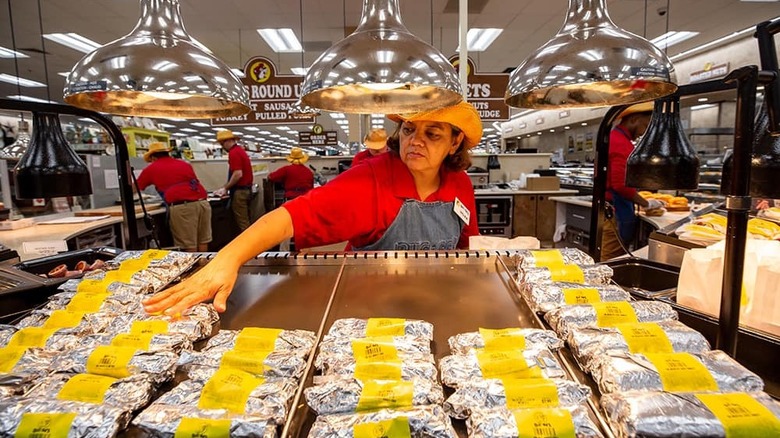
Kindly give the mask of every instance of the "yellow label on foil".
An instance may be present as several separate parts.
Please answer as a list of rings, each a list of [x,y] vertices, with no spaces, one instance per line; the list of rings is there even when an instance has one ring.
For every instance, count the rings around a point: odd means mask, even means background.
[[[119,269],[121,271],[130,271],[134,273],[147,269],[152,259],[131,259],[121,262]]]
[[[120,378],[128,377],[130,374],[128,367],[130,361],[138,349],[127,347],[103,346],[97,346],[87,359],[86,369],[88,373]]]
[[[376,422],[357,424],[353,425],[353,438],[410,438],[411,434],[408,417],[399,417],[389,420]]]
[[[167,321],[161,320],[139,320],[133,322],[130,329],[130,333],[137,334],[160,334],[167,333],[169,329],[169,325]]]
[[[198,404],[198,408],[203,409],[225,409],[233,413],[240,414],[245,413],[247,401],[252,391],[263,383],[264,379],[256,377],[248,373],[238,369],[228,368],[220,368],[214,374],[205,384],[201,393]]]
[[[526,346],[526,339],[521,333],[521,329],[517,328],[491,329],[479,328],[479,332],[484,342],[484,349],[489,350],[524,350]]]
[[[414,388],[412,382],[408,381],[386,381],[368,380],[364,381],[362,390],[357,407],[357,411],[364,411],[388,408],[400,408],[411,407],[413,403]]]
[[[584,274],[581,268],[577,265],[570,264],[568,265],[558,265],[546,266],[550,273],[552,281],[568,282],[582,284],[584,283]]]
[[[540,408],[542,409],[523,409],[512,412],[517,425],[518,433],[518,438],[575,438],[575,429],[572,417],[570,411],[563,409]]]
[[[82,312],[91,313],[96,312],[99,310],[110,294],[106,293],[76,293],[71,299],[65,309],[72,312]]]
[[[363,363],[359,362],[355,364],[355,378],[362,381],[375,380],[401,380],[402,376],[402,365],[400,361],[394,362],[367,362]]]
[[[28,327],[20,330],[13,334],[7,346],[24,347],[45,347],[48,340],[55,332],[59,330],[58,328]]]
[[[398,352],[395,346],[381,341],[377,341],[365,338],[366,339],[356,339],[351,342],[353,354],[357,363],[372,362],[399,362]]]
[[[78,312],[66,310],[55,310],[50,315],[42,327],[47,328],[70,328],[78,326],[81,322],[86,312]]]
[[[103,404],[105,395],[110,386],[118,380],[112,377],[90,374],[77,374],[65,383],[58,393],[57,398],[61,400],[74,401],[98,404]]]
[[[27,350],[27,347],[6,346],[6,347],[0,349],[0,373],[7,373],[11,372]]]
[[[484,378],[533,378],[542,377],[541,370],[536,366],[530,366],[526,361],[521,351],[508,351],[480,350],[476,353],[481,372]]]
[[[620,324],[616,326],[624,338],[631,353],[674,353],[673,347],[665,332],[657,323],[632,323],[630,324]]]
[[[562,288],[565,303],[569,305],[584,304],[589,304],[601,302],[600,294],[596,288]]]
[[[156,260],[165,258],[172,251],[168,250],[146,250],[141,254],[140,259]]]
[[[696,397],[711,411],[724,427],[726,438],[776,437],[780,436],[780,420],[765,406],[746,393],[729,393],[725,394],[697,394]]]
[[[370,318],[367,320],[366,337],[387,336],[401,336],[405,335],[405,319],[399,318]]]
[[[230,350],[224,353],[220,363],[220,368],[235,368],[257,376],[263,376],[265,369],[264,361],[271,352],[265,351],[260,351],[254,352]]]
[[[276,346],[276,341],[282,331],[281,329],[252,327],[248,327],[241,330],[236,338],[233,349],[239,351],[274,351]]]
[[[106,272],[104,276],[104,280],[110,283],[113,282],[119,282],[123,283],[130,284],[135,271],[127,270],[112,270]]]
[[[670,392],[688,392],[711,391],[718,391],[718,386],[711,374],[701,362],[694,356],[687,353],[670,353],[668,354],[644,354],[647,358],[655,367],[660,377],[664,390]]]
[[[76,416],[76,413],[24,413],[14,435],[15,438],[67,438],[72,424]]]
[[[90,294],[102,294],[108,292],[108,288],[112,281],[105,279],[83,279],[78,283],[77,290],[77,294],[85,293]]]
[[[150,348],[151,341],[155,334],[151,333],[138,334],[132,333],[121,333],[123,334],[118,334],[112,338],[110,345],[117,347],[127,347],[146,351]]]
[[[186,417],[181,419],[180,423],[175,432],[174,438],[230,438],[230,432],[231,420],[227,419],[212,419],[192,418]]]
[[[636,314],[629,302],[622,301],[620,302],[609,302],[593,303],[592,305],[596,313],[597,325],[600,327],[613,327],[619,324],[636,323],[638,322]]]
[[[533,255],[535,263],[534,266],[537,267],[547,267],[564,265],[565,263],[562,255],[559,250],[546,250],[536,251],[532,250],[531,253]]]
[[[557,388],[555,384],[552,380],[544,379],[520,379],[502,378],[506,400],[507,407],[510,409],[520,409],[550,407],[557,407],[559,403]]]

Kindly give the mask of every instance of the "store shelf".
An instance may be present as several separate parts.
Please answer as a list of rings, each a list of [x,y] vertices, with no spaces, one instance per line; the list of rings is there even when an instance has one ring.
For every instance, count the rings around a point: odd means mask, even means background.
[[[169,144],[170,136],[169,132],[133,127],[123,127],[121,130],[125,137],[127,144],[130,157],[142,156],[144,152],[148,150],[148,145],[154,142],[161,142],[167,145]]]

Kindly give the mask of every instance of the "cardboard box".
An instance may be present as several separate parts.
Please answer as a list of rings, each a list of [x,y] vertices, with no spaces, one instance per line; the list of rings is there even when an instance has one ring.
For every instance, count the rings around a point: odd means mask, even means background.
[[[530,191],[543,191],[560,190],[560,179],[556,176],[541,176],[539,177],[527,178],[527,185],[526,189]]]

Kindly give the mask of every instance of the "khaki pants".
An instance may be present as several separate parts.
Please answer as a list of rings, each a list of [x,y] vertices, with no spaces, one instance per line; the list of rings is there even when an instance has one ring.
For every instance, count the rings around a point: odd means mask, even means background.
[[[183,204],[173,205],[169,207],[169,222],[175,245],[183,249],[190,250],[197,250],[198,244],[205,244],[211,242],[212,238],[211,221],[211,207],[207,200],[200,200],[202,201],[191,202]]]
[[[622,255],[625,253],[619,243],[617,233],[617,225],[615,217],[604,221],[602,229],[601,252],[601,261],[609,260]]]
[[[251,191],[247,189],[238,189],[233,192],[231,203],[231,208],[236,222],[241,232],[242,232],[248,228],[250,224],[249,217],[249,204],[251,196]]]

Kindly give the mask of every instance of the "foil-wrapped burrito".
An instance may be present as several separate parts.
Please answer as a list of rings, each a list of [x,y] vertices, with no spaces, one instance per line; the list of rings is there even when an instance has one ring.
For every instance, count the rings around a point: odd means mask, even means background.
[[[329,349],[329,345],[320,346],[320,352],[315,359],[314,364],[318,370],[326,370],[341,367],[350,361],[356,361],[355,356],[351,349],[343,354],[335,353]],[[403,346],[396,350],[391,350],[395,359],[401,362],[411,362],[428,361],[433,363],[434,359],[432,354],[414,351],[414,348],[409,348]],[[373,345],[394,346],[396,342],[392,340],[382,341],[374,341],[378,338],[364,338],[359,342],[366,341]]]
[[[80,337],[68,333],[68,330],[64,330],[55,328],[31,327],[19,328],[19,327],[7,325],[8,326],[0,326],[0,349],[7,346],[24,347],[37,347],[44,348],[48,350],[57,350],[62,351],[69,348],[74,348],[79,345]]]
[[[98,290],[96,285],[90,290],[101,291],[113,294],[130,294],[141,295],[153,292],[153,288],[151,284],[145,284],[141,283],[135,284],[129,284],[117,280],[111,282],[104,286],[99,286]],[[95,280],[100,281],[105,278],[105,274],[93,274],[93,277],[83,277],[79,279],[71,279],[58,286],[58,290],[65,292],[69,292],[74,293],[78,291],[83,280]]]
[[[56,373],[48,376],[40,381],[25,394],[26,398],[46,399],[111,405],[129,412],[135,411],[147,405],[154,394],[155,388],[148,376],[142,374],[134,375],[120,379],[104,376],[88,374],[73,374]]]
[[[50,297],[44,308],[48,310],[62,310],[66,309],[74,311],[97,312],[109,314],[142,313],[143,309],[140,296],[135,294],[129,294],[125,293],[100,295],[96,294],[83,294],[75,292],[61,292]]]
[[[653,323],[631,324],[621,328],[611,327],[585,327],[572,329],[567,340],[574,356],[584,370],[588,372],[594,359],[608,354],[633,352],[637,353],[646,352],[679,352],[700,353],[710,350],[710,344],[703,335],[680,322],[675,320]]]
[[[327,415],[375,410],[386,408],[392,409],[435,404],[441,404],[444,399],[442,387],[436,382],[426,379],[412,379],[408,381],[368,380],[364,381],[352,378],[337,378],[321,378],[316,385],[305,389],[304,393],[308,406],[319,415]]]
[[[474,410],[483,410],[502,407],[517,409],[543,407],[556,408],[560,407],[571,408],[584,404],[591,393],[589,388],[574,381],[561,379],[474,379],[462,383],[458,389],[445,401],[444,408],[451,417],[458,419],[467,419]]]
[[[207,380],[221,367],[226,367],[239,369],[255,376],[269,378],[284,378],[301,379],[306,367],[306,359],[292,351],[252,352],[230,350],[226,352],[183,352],[179,362],[180,369],[186,373],[190,379]]]
[[[340,360],[331,360],[324,364],[322,371],[323,376],[332,376],[353,377],[366,380],[370,379],[381,380],[402,380],[407,381],[415,378],[435,381],[438,373],[432,354],[423,358],[408,358],[403,361],[398,360],[379,362],[356,362],[353,357],[342,356]]]
[[[517,250],[511,257],[512,263],[518,268],[530,268],[564,264],[591,265],[595,263],[594,259],[584,252],[576,248],[562,248],[550,250]]]
[[[59,334],[69,334],[81,336],[102,332],[108,327],[115,315],[103,313],[91,313],[63,310],[55,310],[37,309],[32,311],[30,315],[22,319],[16,326],[20,328],[34,327],[53,328],[57,328]]]
[[[597,427],[590,419],[584,407],[575,407],[570,409],[558,408],[546,408],[511,410],[504,408],[497,408],[486,410],[475,410],[466,422],[469,438],[512,438],[529,436],[538,437],[555,437],[598,438],[603,436]]]
[[[695,354],[681,353],[650,355],[619,353],[598,358],[594,362],[592,374],[602,393],[637,391],[670,391],[674,392],[687,391],[750,392],[762,391],[764,386],[760,377],[753,373],[721,351],[715,350]],[[681,368],[690,373],[679,379]]]
[[[262,417],[276,424],[283,424],[289,407],[297,389],[297,382],[292,379],[267,379],[255,378],[247,373],[237,370],[221,370],[220,374],[208,381],[186,380],[156,400],[155,404],[198,407],[202,409],[213,409],[217,407],[228,410],[234,413]]]
[[[220,330],[216,335],[209,339],[202,351],[211,352],[222,352],[233,349],[238,349],[250,351],[294,351],[307,358],[312,350],[316,341],[316,336],[314,332],[303,330],[281,330],[249,327],[239,331],[235,330]]]
[[[308,438],[352,438],[356,436],[369,436],[365,432],[370,430],[372,436],[408,436],[412,438],[455,438],[456,434],[449,418],[439,405],[430,405],[398,410],[383,409],[378,411],[353,414],[327,415],[318,416],[310,430]],[[396,435],[399,431],[402,435]]]
[[[327,335],[331,337],[360,338],[382,336],[400,336],[407,335],[425,339],[429,341],[433,341],[433,325],[427,321],[392,318],[371,318],[367,319],[345,318],[334,321]]]
[[[0,396],[20,395],[26,392],[31,385],[49,372],[49,365],[56,356],[56,352],[37,348],[17,347],[11,346],[0,349]]]
[[[118,407],[107,405],[98,405],[90,403],[72,402],[50,399],[34,399],[11,398],[0,401],[0,437],[65,437],[111,438],[115,436],[120,430],[126,426],[130,418],[130,413]]]
[[[128,435],[133,436],[153,438],[172,438],[176,436],[199,437],[206,436],[240,438],[276,438],[276,424],[269,419],[261,416],[242,414],[234,414],[222,409],[208,409],[202,410],[192,406],[176,406],[153,403],[133,419]]]
[[[561,365],[556,358],[547,348],[541,349],[518,351],[472,351],[465,355],[452,355],[442,358],[440,362],[442,383],[453,388],[458,388],[470,380],[477,378],[565,378],[565,373]]]
[[[547,267],[533,268],[519,268],[517,281],[521,288],[529,284],[536,284],[546,282],[569,282],[593,285],[603,285],[608,284],[613,275],[613,271],[608,265],[560,265]]]
[[[170,351],[179,354],[184,351],[190,351],[193,347],[192,343],[185,335],[178,333],[121,333],[117,334],[103,334],[89,335],[79,339],[79,347],[96,347],[102,345],[111,345],[119,347],[132,347],[151,352]]]
[[[195,253],[190,253],[178,251],[156,250],[147,250],[143,251],[134,250],[130,251],[124,251],[111,260],[105,262],[109,268],[118,269],[123,262],[131,260],[149,260],[148,268],[158,268],[162,270],[186,269],[196,262],[200,256]]]
[[[375,342],[380,344],[393,346],[399,353],[416,354],[431,354],[431,341],[427,339],[413,336],[385,336],[353,339],[355,338],[336,337],[325,335],[319,345],[319,349],[320,355],[353,355],[353,341],[357,340],[361,342]]]
[[[81,281],[92,280],[100,282],[112,282],[108,284],[113,284],[112,280],[131,285],[140,286],[146,291],[150,292],[159,290],[170,281],[163,272],[146,269],[141,270],[125,271],[120,272],[111,270],[106,271],[102,270],[91,271],[84,274]],[[120,290],[129,292],[129,289],[125,288]]]
[[[212,304],[199,304],[192,307],[179,317],[174,317],[163,315],[149,315],[144,313],[113,316],[110,324],[105,331],[109,333],[145,332],[149,331],[184,334],[192,343],[209,337],[214,329],[214,324],[219,320],[219,316]],[[154,328],[145,327],[150,325]],[[162,328],[157,327],[159,324]]]
[[[605,395],[600,399],[613,432],[620,438],[659,438],[694,437],[725,438],[729,436],[772,437],[780,436],[780,404],[765,393],[746,393],[706,394],[655,392],[642,393],[634,392],[625,394],[615,393]]]
[[[175,353],[166,351],[149,352],[130,347],[97,346],[93,348],[87,347],[64,352],[58,355],[51,364],[52,372],[73,373],[88,373],[120,378],[126,377],[137,374],[146,374],[155,385],[171,380],[175,373],[178,357]]]
[[[474,349],[492,348],[499,349],[531,349],[548,348],[552,350],[557,350],[563,347],[563,343],[553,331],[531,328],[508,328],[495,330],[487,329],[481,329],[477,332],[471,332],[458,334],[449,338],[448,343],[452,352],[456,354],[465,354]]]
[[[545,313],[566,305],[591,303],[596,302],[627,301],[631,300],[630,294],[620,286],[608,284],[602,285],[592,285],[563,282],[546,283],[528,283],[522,290],[532,310],[538,313]]]
[[[622,324],[641,322],[658,322],[678,319],[677,313],[669,304],[653,301],[639,301],[637,302],[612,302],[565,306],[547,313],[544,318],[561,338],[567,339],[572,329],[579,327],[611,327]]]

